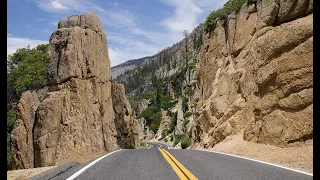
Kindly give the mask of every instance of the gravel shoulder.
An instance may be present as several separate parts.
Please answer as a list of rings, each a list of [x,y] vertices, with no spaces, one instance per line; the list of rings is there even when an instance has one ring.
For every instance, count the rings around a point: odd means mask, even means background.
[[[238,135],[228,136],[224,141],[217,144],[212,148],[205,150],[217,151],[249,158],[258,160],[279,165],[310,173],[313,174],[313,140],[309,140],[309,141],[298,144],[294,144],[293,147],[289,147],[283,148],[275,146],[257,143],[245,141],[243,138],[242,133]],[[195,146],[191,149],[204,149],[199,147]]]
[[[24,169],[7,171],[7,179],[10,180],[25,180],[44,172],[56,167],[58,166],[49,166],[51,167],[32,168],[28,169]],[[106,152],[101,152],[103,153],[99,153],[93,154],[89,156],[85,156],[82,154],[77,153],[73,153],[69,158],[64,160],[64,161],[59,163],[59,165],[60,165],[67,162],[74,161],[78,162],[79,163],[85,163],[89,161],[97,158],[106,154],[108,153]]]

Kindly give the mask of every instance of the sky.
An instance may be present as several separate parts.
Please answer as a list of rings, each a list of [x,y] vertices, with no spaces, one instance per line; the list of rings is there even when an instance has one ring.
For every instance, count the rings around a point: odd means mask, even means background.
[[[153,55],[165,48],[170,46],[179,41],[183,38],[182,30],[187,30],[190,32],[201,23],[204,23],[207,15],[212,11],[222,7],[227,0],[9,0],[7,9],[8,11],[7,42],[7,55],[14,53],[19,48],[26,48],[29,44],[31,48],[35,47],[39,44],[48,43],[50,36],[58,27],[59,20],[75,14],[83,14],[90,11],[96,13],[102,22],[105,33],[107,37],[109,54],[112,66],[120,64],[128,60]]]

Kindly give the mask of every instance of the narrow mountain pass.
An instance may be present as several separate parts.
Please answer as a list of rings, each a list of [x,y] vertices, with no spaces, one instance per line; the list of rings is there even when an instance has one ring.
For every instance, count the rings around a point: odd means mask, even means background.
[[[278,167],[263,163],[241,158],[217,153],[198,150],[182,149],[171,149],[168,145],[160,143],[150,143],[149,148],[137,149],[127,149],[116,151],[65,172],[53,179],[82,180],[86,180],[121,179],[125,180],[134,179],[187,179],[191,180],[198,179],[231,180],[250,180],[257,179],[261,180],[284,179],[284,180],[297,179],[306,180],[313,179],[312,175]]]

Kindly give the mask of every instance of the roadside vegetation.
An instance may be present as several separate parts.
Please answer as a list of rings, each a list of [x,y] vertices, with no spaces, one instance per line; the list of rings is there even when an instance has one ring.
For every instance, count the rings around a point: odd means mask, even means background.
[[[181,135],[177,135],[173,136],[175,137],[174,141],[173,146],[176,146],[180,141],[181,143],[181,148],[184,149],[185,149],[190,146],[191,142],[191,141],[190,137],[186,134],[182,134]]]
[[[209,33],[209,32],[213,31],[216,25],[217,20],[219,20],[226,19],[230,13],[238,11],[241,8],[243,4],[247,3],[248,4],[252,4],[257,2],[257,0],[230,0],[226,3],[225,3],[223,7],[215,11],[213,11],[208,15],[204,24],[204,29],[205,33]]]
[[[134,146],[130,144],[130,145],[127,146],[126,149],[135,149],[135,147]]]
[[[148,97],[150,98],[151,102],[151,103],[146,109],[142,111],[138,118],[145,118],[147,124],[155,134],[158,130],[161,122],[162,116],[161,110],[167,110],[173,107],[174,106],[174,102],[172,101],[172,97],[169,95],[167,95],[165,89],[163,89],[164,85],[164,80],[161,78],[156,77],[158,76],[153,75],[151,81],[152,79],[152,86],[153,88],[151,92]],[[134,102],[131,103],[134,104]]]
[[[18,49],[16,52],[8,56],[7,61],[7,170],[11,169],[11,165],[12,157],[10,147],[10,136],[15,124],[17,117],[16,111],[12,106],[17,103],[21,95],[21,93],[27,90],[32,90],[44,87],[47,83],[47,73],[48,63],[50,58],[46,52],[48,45],[46,44],[41,44],[34,48],[27,47]]]
[[[140,143],[140,147],[148,148],[150,145],[147,143],[143,141],[141,142]]]

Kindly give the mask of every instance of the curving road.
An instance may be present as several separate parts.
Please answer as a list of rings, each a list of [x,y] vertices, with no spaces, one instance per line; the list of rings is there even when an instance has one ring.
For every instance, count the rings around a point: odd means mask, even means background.
[[[138,179],[167,180],[192,179],[225,180],[309,180],[314,179],[312,175],[275,166],[250,160],[222,154],[197,150],[188,150],[168,149],[168,145],[153,142],[149,149],[132,149],[120,150],[109,154],[89,162],[75,166],[51,179],[84,180],[95,180],[116,179],[127,180]]]

